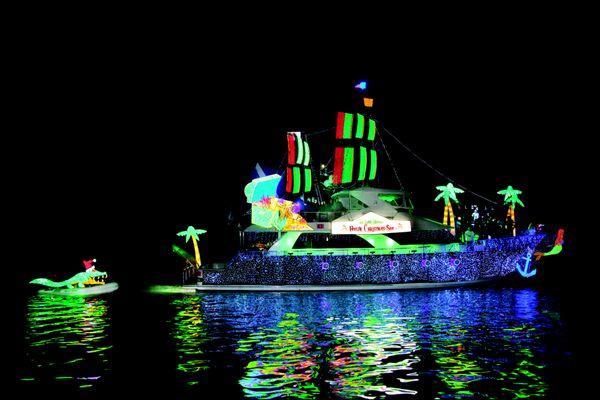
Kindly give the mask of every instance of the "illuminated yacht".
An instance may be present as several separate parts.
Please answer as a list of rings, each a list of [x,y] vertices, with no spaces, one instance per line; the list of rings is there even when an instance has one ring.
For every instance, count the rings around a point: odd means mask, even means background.
[[[378,178],[379,153],[386,155],[396,177],[397,173],[389,157],[377,122],[372,116],[373,99],[363,96],[359,112],[338,112],[336,127],[318,136],[330,144],[313,145],[313,136],[298,132],[287,132],[287,164],[283,170],[267,175],[257,163],[256,178],[246,185],[244,192],[250,211],[250,224],[241,234],[241,250],[224,268],[207,270],[204,275],[204,288],[238,285],[264,286],[281,285],[335,286],[346,285],[445,285],[471,283],[496,279],[517,271],[527,277],[535,274],[534,261],[545,254],[554,254],[561,250],[542,251],[545,235],[535,228],[519,233],[507,227],[505,237],[489,237],[479,240],[476,224],[455,224],[452,202],[458,202],[456,194],[464,191],[450,184],[438,187],[440,200],[444,201],[444,218],[441,223],[415,215],[411,201],[398,180],[398,189],[378,188],[383,180]],[[511,198],[512,204],[509,208],[508,222],[514,221],[515,199]],[[320,155],[312,154],[308,139]],[[562,246],[562,232],[557,239],[555,245]],[[313,163],[313,157],[323,157],[320,164]],[[512,194],[521,192],[508,187]]]

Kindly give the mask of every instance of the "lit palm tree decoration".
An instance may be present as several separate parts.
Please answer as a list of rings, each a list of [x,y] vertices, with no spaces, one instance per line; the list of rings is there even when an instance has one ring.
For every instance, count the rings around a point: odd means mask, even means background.
[[[458,203],[458,198],[457,200],[456,194],[463,193],[463,190],[458,188],[454,187],[452,183],[449,183],[445,186],[437,186],[436,189],[440,191],[440,192],[434,201],[437,201],[443,198],[445,204],[443,220],[443,225],[449,225],[453,231],[455,227],[455,223],[453,210],[452,206],[451,201]]]
[[[191,237],[192,238],[194,246],[196,263],[198,267],[201,266],[201,262],[199,249],[198,245],[199,235],[206,233],[206,230],[196,229],[192,226],[188,226],[187,230],[177,233],[177,236],[183,237],[185,235],[187,243]]]
[[[507,188],[499,191],[497,193],[504,196],[504,204],[509,206],[507,214],[507,218],[508,218],[512,221],[513,231],[513,236],[516,236],[515,217],[515,208],[517,204],[524,207],[523,203],[518,197],[519,194],[522,194],[522,191],[515,189],[509,185]]]

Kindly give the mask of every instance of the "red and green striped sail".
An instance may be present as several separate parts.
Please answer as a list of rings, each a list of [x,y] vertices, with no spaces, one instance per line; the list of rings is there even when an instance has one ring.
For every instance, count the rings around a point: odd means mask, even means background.
[[[373,147],[376,131],[376,125],[375,121],[358,113],[354,114],[352,113],[338,112],[335,136],[337,140],[334,156],[333,184],[339,185],[375,180],[377,168],[377,154]]]
[[[302,137],[301,132],[290,132],[287,134],[288,156],[288,161],[286,171],[286,182],[285,189],[287,194],[300,194],[312,191],[312,175],[309,164],[310,162],[310,149],[307,142]]]

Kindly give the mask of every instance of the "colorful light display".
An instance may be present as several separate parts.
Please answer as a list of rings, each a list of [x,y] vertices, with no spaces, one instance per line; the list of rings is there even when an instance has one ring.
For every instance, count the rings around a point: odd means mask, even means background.
[[[293,210],[297,207],[294,202],[274,197],[270,197],[252,204],[251,218],[251,222],[256,225],[266,228],[274,228],[278,231],[312,230],[304,218]]]
[[[70,387],[86,390],[105,384],[112,367],[113,349],[110,326],[111,322],[109,303],[105,299],[61,296],[32,296],[28,303],[27,308],[25,339],[27,344],[24,354],[25,366],[20,372],[21,380],[39,384],[54,384],[59,380],[66,397]]]
[[[338,141],[334,153],[334,166],[332,183],[336,185],[358,182],[375,179],[377,166],[377,156],[373,147],[376,131],[376,126],[375,121],[359,113],[355,114],[349,113],[339,112],[337,116],[337,123],[335,132],[335,136]]]
[[[185,297],[175,298],[171,301],[171,305],[175,311],[174,317],[170,320],[171,326],[171,335],[175,343],[175,348],[177,355],[177,370],[186,384],[191,386],[196,385],[200,382],[204,372],[209,369],[209,364],[204,355],[203,347],[209,341],[207,329],[203,320],[202,299],[196,296],[183,296]]]
[[[454,244],[450,247],[439,244],[426,252],[422,245],[412,246],[411,250],[406,251],[400,246],[395,247],[392,242],[389,248],[382,249],[368,248],[344,249],[345,255],[332,255],[335,249],[318,249],[322,252],[311,249],[302,253],[288,252],[288,248],[279,253],[240,253],[234,257],[224,270],[209,271],[205,278],[205,283],[221,285],[226,284],[249,284],[272,285],[298,284],[315,285],[403,283],[412,282],[428,282],[470,281],[504,276],[514,272],[523,257],[543,239],[543,234],[495,239],[488,239],[476,246],[472,244]],[[390,261],[397,261],[398,268],[390,269]],[[356,262],[362,262],[363,267],[357,270]],[[290,238],[290,247],[297,238]],[[328,266],[325,271],[322,267],[324,261]],[[287,234],[298,234],[301,232],[288,232]],[[287,240],[283,237],[279,242]]]
[[[507,288],[493,290],[469,289],[458,290],[314,293],[287,294],[275,293],[212,293],[208,295],[171,297],[168,317],[170,337],[177,356],[168,358],[177,368],[177,381],[184,393],[176,393],[176,398],[203,398],[218,378],[221,398],[243,397],[261,399],[284,398],[335,398],[348,399],[421,398],[457,399],[474,398],[545,398],[556,392],[556,385],[565,382],[552,379],[572,357],[568,355],[569,345],[551,338],[560,337],[564,329],[552,298],[535,290]]]
[[[37,278],[29,282],[31,284],[36,284],[53,288],[83,288],[87,285],[97,285],[104,284],[104,280],[107,276],[107,273],[100,271],[94,269],[96,268],[89,268],[88,270],[76,274],[70,278],[63,281],[57,282],[44,278]]]
[[[184,237],[186,238],[186,244],[190,239],[192,239],[194,247],[196,264],[197,268],[201,266],[201,261],[199,249],[198,245],[199,235],[206,233],[208,231],[201,229],[197,229],[192,226],[188,226],[188,228],[184,231],[177,233],[177,236]]]
[[[278,174],[271,174],[273,175],[264,176],[254,179],[244,187],[244,193],[248,203],[253,203],[262,200],[263,198],[276,196],[277,188],[282,177]]]
[[[558,254],[562,252],[564,240],[564,228],[563,230],[562,228],[558,230],[556,239],[555,240],[554,245],[549,252],[541,252],[539,251],[534,253],[534,255],[536,259],[536,262],[540,260],[542,256],[549,256]]]
[[[443,225],[449,225],[453,230],[455,227],[455,223],[453,210],[452,206],[451,201],[458,203],[458,198],[457,200],[456,194],[463,193],[463,190],[458,188],[454,187],[452,183],[449,183],[445,186],[437,186],[436,189],[442,192],[438,194],[434,201],[439,201],[437,200],[443,199],[445,205],[443,217]]]
[[[296,195],[312,191],[312,176],[309,165],[310,161],[310,149],[308,143],[303,138],[301,132],[288,132],[287,137],[288,157],[286,172],[286,183],[285,187],[286,193]]]
[[[515,215],[515,209],[517,204],[524,207],[523,203],[518,197],[519,194],[523,194],[521,190],[514,189],[510,184],[507,188],[499,191],[497,193],[504,196],[504,204],[509,206],[507,213],[507,217],[512,223],[512,230],[513,236],[516,236]]]

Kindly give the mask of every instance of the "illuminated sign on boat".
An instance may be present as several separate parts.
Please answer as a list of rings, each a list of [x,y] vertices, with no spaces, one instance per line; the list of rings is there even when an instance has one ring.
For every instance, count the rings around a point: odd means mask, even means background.
[[[370,212],[354,220],[350,221],[346,217],[342,217],[332,222],[332,234],[380,234],[385,233],[408,232],[412,231],[410,221],[390,219],[383,217],[372,212]]]

